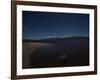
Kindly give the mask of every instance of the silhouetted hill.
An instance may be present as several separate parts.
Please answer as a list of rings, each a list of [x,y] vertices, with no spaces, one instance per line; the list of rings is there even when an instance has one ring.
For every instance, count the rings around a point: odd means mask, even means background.
[[[70,37],[58,38],[47,38],[36,40],[23,39],[23,42],[41,42],[54,43],[59,43],[72,42],[83,42],[81,41],[85,42],[83,41],[89,41],[89,37],[85,37],[77,36],[72,36],[74,37]]]

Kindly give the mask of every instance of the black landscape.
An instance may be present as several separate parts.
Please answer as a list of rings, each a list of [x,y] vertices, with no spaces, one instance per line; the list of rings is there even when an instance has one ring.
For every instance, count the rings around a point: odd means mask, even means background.
[[[80,66],[88,66],[89,64],[89,14],[79,13],[71,13],[57,12],[33,11],[22,11],[22,67],[23,69],[34,68],[39,68],[58,67],[63,67]]]
[[[38,68],[53,67],[62,67],[66,66],[64,67],[71,66],[85,66],[89,65],[89,38],[87,37],[75,36],[71,36],[73,37],[63,38],[48,38],[36,40],[23,39],[23,51],[25,51],[25,54],[27,54],[22,56],[26,58],[26,59],[28,64],[23,64],[23,68]],[[26,57],[24,56],[28,56]],[[24,61],[22,62],[24,63]],[[28,58],[30,59],[27,59]]]

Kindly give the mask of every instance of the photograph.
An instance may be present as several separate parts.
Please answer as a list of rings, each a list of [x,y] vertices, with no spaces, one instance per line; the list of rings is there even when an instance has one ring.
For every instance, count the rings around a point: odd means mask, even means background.
[[[89,65],[89,14],[70,13],[63,13],[49,12],[45,12],[27,11],[22,11],[22,49],[23,68],[25,69],[30,68],[37,68],[54,67],[59,67],[76,66],[85,66]]]
[[[73,4],[53,3],[42,2],[24,1],[12,1],[11,4],[11,80],[20,79],[40,78],[53,77],[68,76],[89,75],[93,75],[97,74],[97,6],[95,5],[87,5]]]

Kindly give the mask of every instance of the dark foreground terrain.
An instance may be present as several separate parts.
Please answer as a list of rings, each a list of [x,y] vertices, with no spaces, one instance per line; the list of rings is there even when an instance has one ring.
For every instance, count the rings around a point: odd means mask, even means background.
[[[29,68],[38,68],[55,67],[59,67],[76,66],[85,66],[89,65],[89,38],[87,37],[72,37],[70,38],[51,38],[47,39],[35,40],[23,40],[23,66],[22,66],[24,69]]]

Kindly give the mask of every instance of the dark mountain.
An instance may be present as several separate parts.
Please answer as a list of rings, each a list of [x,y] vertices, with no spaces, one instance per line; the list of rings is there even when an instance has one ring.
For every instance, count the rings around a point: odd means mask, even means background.
[[[58,38],[47,38],[36,40],[34,40],[30,39],[32,40],[27,39],[23,39],[23,42],[41,42],[54,43],[60,43],[71,42],[75,41],[73,42],[77,41],[75,42],[85,41],[89,41],[89,37],[85,37],[77,36],[72,36],[74,37],[70,37]]]

